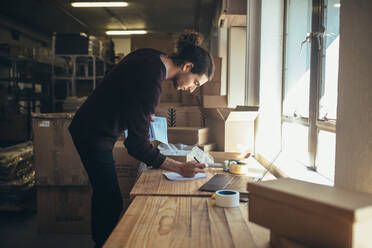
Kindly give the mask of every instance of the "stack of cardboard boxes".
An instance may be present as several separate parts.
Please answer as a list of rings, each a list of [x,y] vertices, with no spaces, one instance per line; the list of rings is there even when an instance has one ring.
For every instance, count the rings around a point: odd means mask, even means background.
[[[33,114],[33,125],[34,143],[35,163],[36,171],[38,224],[39,232],[44,233],[90,233],[90,204],[91,188],[88,177],[68,131],[68,127],[74,114],[68,113],[54,113],[52,114]],[[118,179],[123,199],[124,206],[124,210],[129,206],[129,193],[135,182],[137,176],[139,161],[129,157],[124,146],[116,145],[113,153],[116,166]]]

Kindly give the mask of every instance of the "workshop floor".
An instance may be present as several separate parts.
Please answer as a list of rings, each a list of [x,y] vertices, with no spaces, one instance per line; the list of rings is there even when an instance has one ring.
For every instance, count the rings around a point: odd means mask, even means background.
[[[36,213],[23,213],[13,214],[0,212],[0,248],[40,248],[49,247],[57,248],[61,247],[78,248],[90,248],[94,247],[93,243],[89,235],[52,234],[38,234],[37,227],[37,217]]]

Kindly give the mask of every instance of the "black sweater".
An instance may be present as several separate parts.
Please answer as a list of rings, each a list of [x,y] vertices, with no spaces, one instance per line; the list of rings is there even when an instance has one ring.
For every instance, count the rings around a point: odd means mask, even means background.
[[[128,136],[124,143],[130,155],[139,160],[156,168],[162,164],[165,158],[158,150],[152,146],[148,139],[150,119],[160,101],[161,93],[161,82],[166,78],[166,69],[163,63],[160,59],[161,52],[153,49],[140,49],[128,55],[106,75],[102,81],[84,103],[76,113],[69,128],[70,132],[75,143],[92,151],[104,151],[112,149],[115,142],[123,131],[128,129]]]

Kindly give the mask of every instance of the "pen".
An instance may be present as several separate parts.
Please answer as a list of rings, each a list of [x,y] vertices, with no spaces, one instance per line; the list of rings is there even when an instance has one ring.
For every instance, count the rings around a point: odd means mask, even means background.
[[[196,162],[199,163],[200,163],[198,159],[194,156],[195,157],[193,157]]]

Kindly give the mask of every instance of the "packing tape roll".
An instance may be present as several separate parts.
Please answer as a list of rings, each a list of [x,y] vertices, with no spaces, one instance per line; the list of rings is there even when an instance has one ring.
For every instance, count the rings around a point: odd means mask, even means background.
[[[230,163],[229,168],[230,173],[235,174],[241,175],[243,174],[247,174],[248,172],[248,166],[244,165],[236,164],[231,164]]]
[[[216,198],[215,197],[216,202],[216,205],[220,207],[237,207],[239,206],[239,202],[240,196],[239,192],[234,190],[219,190],[215,192]]]

